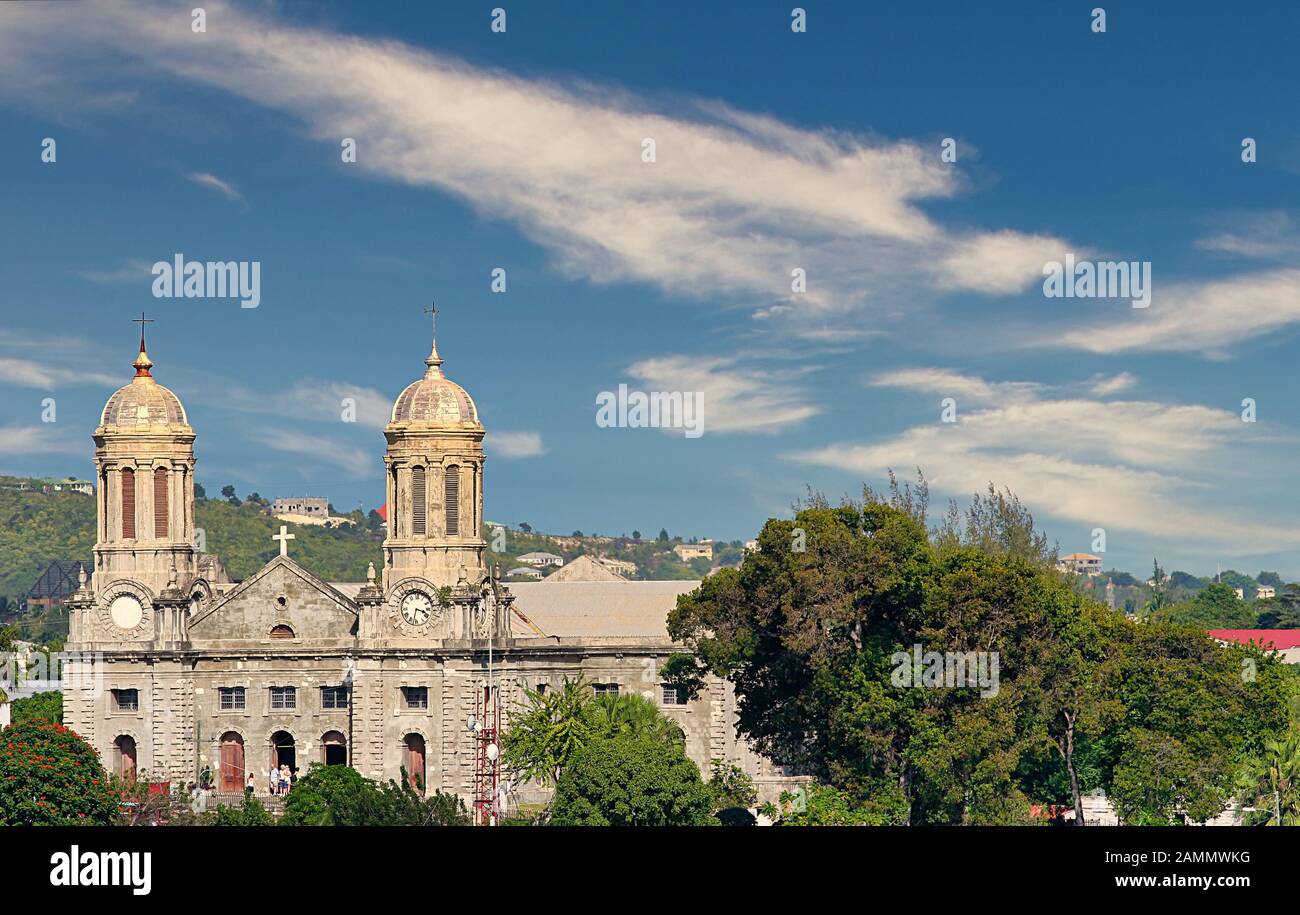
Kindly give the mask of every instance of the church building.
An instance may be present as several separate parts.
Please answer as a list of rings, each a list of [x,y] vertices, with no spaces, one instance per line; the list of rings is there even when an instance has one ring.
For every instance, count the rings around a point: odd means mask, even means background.
[[[487,790],[480,774],[512,712],[524,706],[526,689],[558,689],[566,678],[584,676],[597,692],[637,692],[653,699],[685,733],[687,751],[707,779],[711,759],[733,761],[754,776],[762,797],[773,798],[790,780],[735,735],[734,693],[717,678],[690,701],[659,681],[659,669],[680,646],[666,634],[666,617],[678,597],[699,583],[671,581],[548,581],[502,584],[485,565],[483,427],[470,394],[445,376],[435,340],[421,374],[396,397],[385,432],[384,464],[389,516],[381,569],[358,569],[359,582],[329,584],[290,556],[292,535],[280,529],[280,556],[237,585],[229,580],[219,559],[196,549],[194,505],[195,432],[179,397],[156,380],[142,331],[134,378],[109,398],[93,435],[98,525],[91,570],[68,601],[70,620],[64,722],[98,749],[108,768],[184,785],[208,775],[221,793],[239,794],[252,773],[259,793],[267,788],[267,770],[284,763],[303,774],[311,763],[350,765],[369,778],[397,780],[404,768],[412,781],[480,805],[542,800],[544,793],[533,784]]]

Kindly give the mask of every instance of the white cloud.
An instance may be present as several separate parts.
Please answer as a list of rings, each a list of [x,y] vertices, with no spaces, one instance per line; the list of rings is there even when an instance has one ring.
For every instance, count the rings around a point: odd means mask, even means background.
[[[755,367],[741,366],[736,358],[666,355],[643,360],[629,366],[628,373],[640,382],[643,391],[697,392],[702,395],[703,430],[705,434],[728,433],[776,433],[816,415],[820,409],[808,402],[806,393],[798,386],[798,373],[774,369],[770,366]]]
[[[116,377],[106,373],[87,371],[57,364],[51,360],[37,360],[0,357],[0,381],[19,386],[47,390],[71,385],[84,384],[119,386],[129,379],[125,377]]]
[[[1033,235],[1008,230],[977,235],[960,241],[936,262],[937,281],[942,288],[967,289],[993,294],[1008,294],[1020,292],[1041,281],[1044,265],[1049,262],[1062,261],[1070,249],[1059,239],[1047,236]]]
[[[1127,302],[1105,303],[1098,299],[1097,308],[1106,316],[1093,324],[1039,337],[1038,345],[1064,346],[1096,353],[1113,353],[1129,351],[1202,351],[1217,355],[1231,345],[1283,328],[1300,320],[1300,269],[1282,268],[1277,270],[1238,275],[1224,279],[1162,286],[1156,279],[1150,307],[1136,310]]]
[[[526,458],[542,456],[545,452],[540,434],[536,432],[505,432],[491,431],[485,435],[485,448],[490,455],[506,458]]]
[[[83,440],[74,441],[60,433],[56,433],[50,425],[32,426],[10,426],[0,426],[0,454],[11,455],[58,453],[84,453],[87,448]]]
[[[151,281],[152,264],[141,260],[131,260],[121,266],[104,270],[81,269],[73,270],[74,274],[86,280],[99,284],[122,284],[135,282],[147,284]]]
[[[1217,234],[1198,240],[1196,244],[1200,249],[1254,259],[1294,262],[1300,255],[1300,235],[1290,215],[1282,210],[1240,215],[1229,220],[1227,225]]]
[[[344,400],[350,400],[355,409],[355,423],[362,427],[382,430],[389,421],[394,398],[373,389],[347,382],[308,378],[301,380],[282,390],[259,390],[222,382],[197,385],[186,398],[236,412],[324,422],[342,422],[345,409]]]
[[[790,298],[790,270],[806,268],[810,284],[790,322],[798,330],[811,314],[867,308],[893,315],[945,290],[1012,292],[1039,278],[1045,253],[1064,249],[1062,241],[1001,229],[955,237],[927,216],[919,204],[959,193],[961,178],[930,144],[874,139],[794,126],[703,99],[658,103],[606,87],[522,78],[402,44],[303,28],[213,0],[205,8],[221,39],[197,41],[170,6],[85,4],[73,20],[38,7],[0,6],[0,57],[20,72],[62,57],[75,60],[77,72],[114,68],[122,54],[138,57],[168,75],[220,88],[295,117],[336,153],[341,136],[358,139],[357,168],[382,177],[455,194],[493,217],[512,219],[525,234],[550,250],[563,270],[598,282],[640,280],[691,297],[724,297],[760,308]],[[656,141],[657,162],[641,161],[643,138]],[[199,175],[209,187],[232,190],[225,180]],[[49,82],[24,91],[59,91],[60,83]]]
[[[310,435],[282,429],[258,430],[250,435],[251,439],[264,446],[281,452],[309,457],[313,468],[322,462],[336,466],[358,478],[366,478],[374,475],[379,467],[374,453],[345,445],[330,437]]]
[[[216,191],[230,199],[240,201],[244,199],[242,194],[229,182],[207,172],[197,172],[188,174],[187,178],[194,183]]]
[[[1229,411],[1196,405],[1172,405],[1143,401],[1100,401],[1068,396],[1055,399],[1025,394],[1027,388],[953,374],[953,378],[989,406],[959,411],[956,424],[943,424],[936,409],[933,421],[876,443],[839,443],[786,455],[790,460],[849,471],[874,480],[891,468],[921,467],[935,490],[961,496],[981,490],[990,482],[1009,487],[1037,511],[1081,525],[1217,546],[1227,552],[1269,551],[1300,541],[1300,531],[1286,521],[1236,515],[1229,480],[1270,459],[1283,460],[1294,440],[1267,435]],[[929,393],[937,376],[917,375],[909,388]],[[999,390],[1013,390],[1019,398],[1004,403],[990,394]],[[907,374],[894,372],[894,381],[902,383]]]
[[[1089,381],[1088,390],[1096,396],[1102,397],[1111,395],[1127,389],[1136,384],[1138,380],[1136,376],[1128,372],[1122,372],[1112,376],[1101,374],[1096,375]]]

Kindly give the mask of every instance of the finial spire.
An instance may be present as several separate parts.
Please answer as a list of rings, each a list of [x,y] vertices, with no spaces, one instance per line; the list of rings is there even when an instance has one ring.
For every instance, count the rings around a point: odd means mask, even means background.
[[[436,302],[429,307],[424,309],[424,314],[431,315],[431,351],[425,362],[427,368],[425,377],[441,377],[441,371],[440,367],[443,361],[438,353],[436,346]]]
[[[140,344],[139,353],[133,365],[136,370],[136,378],[151,378],[150,370],[153,364],[146,351],[145,336],[145,324],[154,323],[154,319],[147,319],[143,310],[140,318],[131,321],[140,324]]]

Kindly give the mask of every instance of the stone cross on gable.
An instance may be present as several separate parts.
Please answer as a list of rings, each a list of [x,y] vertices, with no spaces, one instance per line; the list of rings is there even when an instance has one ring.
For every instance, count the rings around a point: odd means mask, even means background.
[[[288,557],[288,541],[296,538],[296,536],[288,533],[286,525],[281,525],[279,535],[273,535],[271,539],[279,541],[280,547],[280,556],[284,557]]]

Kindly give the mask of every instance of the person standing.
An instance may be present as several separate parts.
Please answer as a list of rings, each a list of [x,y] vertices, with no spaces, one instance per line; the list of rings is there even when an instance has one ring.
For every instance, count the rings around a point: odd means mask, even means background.
[[[268,773],[268,781],[269,791],[272,796],[277,796],[280,792],[280,786],[279,771],[273,763]]]
[[[285,764],[280,767],[279,777],[283,793],[287,794],[291,786],[292,780],[292,774],[287,764]]]
[[[249,772],[246,788],[246,795],[251,796],[255,793],[255,773]]]

